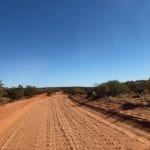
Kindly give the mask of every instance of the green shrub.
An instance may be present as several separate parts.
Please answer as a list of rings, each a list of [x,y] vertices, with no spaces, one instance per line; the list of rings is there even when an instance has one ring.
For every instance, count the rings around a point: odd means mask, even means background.
[[[15,87],[7,89],[7,91],[6,98],[7,96],[10,100],[11,101],[17,100],[22,98],[27,97],[28,98],[33,96],[37,94],[38,94],[39,90],[32,86],[27,86],[26,88],[22,88],[24,87],[20,85],[17,87]]]
[[[11,88],[7,89],[7,97],[9,97],[12,101],[15,100],[19,99],[23,97],[24,97],[24,88],[20,85],[16,88]]]
[[[24,96],[28,98],[33,96],[37,94],[38,94],[38,89],[37,91],[36,87],[32,86],[26,86],[26,88],[24,90]]]
[[[0,98],[2,98],[3,97],[5,93],[5,89],[2,87],[0,87]]]
[[[86,92],[86,97],[84,97],[92,100],[93,100],[97,98],[97,95],[95,91],[94,90],[90,90]]]
[[[2,98],[4,94],[4,90],[2,81],[0,79],[0,98]]]
[[[112,96],[116,96],[120,94],[126,93],[130,90],[128,88],[125,84],[118,82],[120,81],[113,80],[115,81],[109,81],[100,85],[101,86],[96,87],[95,90],[98,97]]]
[[[150,80],[139,80],[137,81],[129,81],[125,83],[127,85],[131,92],[133,92],[137,94],[150,93]]]

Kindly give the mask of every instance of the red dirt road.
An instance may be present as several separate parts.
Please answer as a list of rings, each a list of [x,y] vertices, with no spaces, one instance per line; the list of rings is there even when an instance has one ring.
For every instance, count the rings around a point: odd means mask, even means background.
[[[58,150],[56,149],[65,150],[104,150],[150,150],[150,141],[142,137],[139,137],[133,133],[115,125],[103,119],[95,113],[91,111],[76,105],[69,100],[63,93],[58,93],[50,97],[43,95],[37,96],[29,100],[15,102],[15,103],[4,105],[6,106],[0,106],[0,149],[5,150],[34,150],[32,149],[41,150]]]

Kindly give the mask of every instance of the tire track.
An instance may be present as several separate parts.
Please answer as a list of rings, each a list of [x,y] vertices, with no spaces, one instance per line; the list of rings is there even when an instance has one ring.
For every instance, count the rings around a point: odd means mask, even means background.
[[[38,106],[39,105],[42,103],[38,103],[34,106],[33,110],[31,110],[23,115],[22,117],[16,120],[17,121],[13,123],[10,129],[6,132],[5,133],[3,136],[1,134],[0,141],[0,148],[2,149],[3,146],[11,139],[14,134],[16,134],[16,132],[20,130],[24,124],[28,121],[35,112]]]
[[[61,130],[63,133],[64,138],[65,136],[66,141],[69,146],[69,149],[77,149],[77,144],[76,144],[74,139],[73,138],[72,132],[71,131],[66,121],[62,112],[61,113],[57,102],[56,100],[55,103],[55,108],[54,106],[55,110],[56,116],[59,122]]]
[[[18,149],[20,147],[26,147],[26,145],[30,146],[31,148],[33,145],[33,141],[36,134],[36,130],[37,130],[40,123],[40,121],[38,117],[40,113],[43,108],[43,104],[39,103],[31,112],[26,114],[25,117],[26,118],[21,119],[19,123],[20,123],[19,126],[17,124],[15,128],[13,128],[13,133],[11,130],[9,135],[7,135],[7,140],[3,137],[6,141],[1,147],[1,149]],[[40,107],[38,106],[40,105]],[[34,121],[34,125],[33,123]]]
[[[93,124],[91,120],[86,119],[86,117],[76,112],[74,112],[71,110],[70,112],[66,110],[70,110],[68,109],[64,110],[66,113],[67,111],[66,115],[69,120],[67,121],[70,122],[70,126],[76,130],[80,130],[81,133],[76,133],[80,135],[80,137],[79,137],[82,141],[83,144],[82,145],[86,143],[88,144],[86,145],[90,145],[90,147],[86,147],[86,149],[91,149],[91,147],[93,144],[94,142],[94,146],[92,146],[96,149],[108,149],[103,146],[102,147],[102,143],[109,144],[109,148],[114,145],[115,142],[115,149],[118,149],[118,142],[117,144],[115,140],[112,143],[111,141],[113,140],[108,137],[110,136],[104,136],[107,134],[104,134],[101,130],[99,133],[99,130],[100,128],[97,129],[95,125],[96,124]],[[86,138],[86,137],[91,137],[87,139]],[[100,137],[102,137],[102,139],[99,138]],[[65,108],[64,105],[63,108]],[[98,138],[100,139],[98,140],[97,140]],[[93,139],[93,141],[90,140]],[[112,148],[114,148],[113,146]],[[84,138],[81,138],[82,137]],[[82,140],[83,139],[85,140]],[[89,144],[90,143],[92,144]]]
[[[74,119],[74,124],[77,122],[78,128],[80,124],[79,122],[81,122],[81,128],[85,127],[88,128],[86,133],[88,132],[92,134],[93,134],[94,131],[94,136],[90,138],[94,140],[94,137],[100,138],[103,137],[100,142],[99,145],[103,145],[102,143],[104,143],[103,149],[108,149],[108,144],[110,149],[119,149],[123,148],[128,149],[137,149],[141,150],[143,145],[141,142],[141,140],[140,139],[138,144],[136,137],[128,136],[128,134],[124,134],[121,129],[121,131],[112,126],[113,127],[111,127],[103,121],[95,116],[96,115],[83,109],[78,107],[72,107],[73,105],[72,103],[64,98],[62,102],[63,103],[59,102],[62,106],[62,108],[67,109],[63,111],[66,112],[66,116],[67,115]],[[91,146],[93,142],[91,140]],[[149,147],[147,144],[146,148]],[[72,127],[73,125],[73,124],[71,125]],[[77,129],[80,130],[80,128]],[[131,133],[130,135],[132,135]],[[88,141],[87,139],[86,141]],[[71,111],[68,111],[69,110]]]

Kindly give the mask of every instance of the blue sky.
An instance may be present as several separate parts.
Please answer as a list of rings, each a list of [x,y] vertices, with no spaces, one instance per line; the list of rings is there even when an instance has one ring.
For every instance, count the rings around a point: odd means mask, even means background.
[[[96,83],[100,83],[109,80],[117,79],[121,81],[143,79],[147,79],[150,75],[150,0],[91,0],[10,0],[1,0],[0,5],[0,79],[4,82],[6,86],[17,86],[17,84],[43,86],[74,86],[78,85],[85,86],[91,86]]]

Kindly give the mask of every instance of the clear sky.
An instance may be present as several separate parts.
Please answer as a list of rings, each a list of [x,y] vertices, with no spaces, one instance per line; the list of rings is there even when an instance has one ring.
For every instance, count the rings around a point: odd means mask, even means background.
[[[6,86],[16,86],[19,84],[27,85],[27,84],[39,86],[77,86],[75,85],[89,86],[109,80],[117,79],[121,81],[143,79],[149,78],[150,74],[150,0],[1,0],[0,5],[0,79],[4,82]]]

